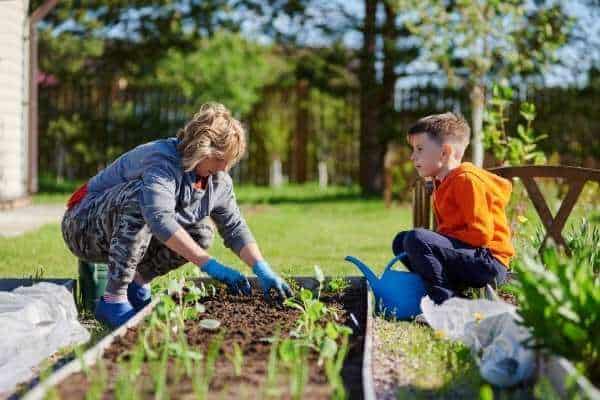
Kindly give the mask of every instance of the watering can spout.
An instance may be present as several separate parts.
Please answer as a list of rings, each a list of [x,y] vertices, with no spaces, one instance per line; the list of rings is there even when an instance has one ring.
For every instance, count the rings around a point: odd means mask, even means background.
[[[372,288],[375,289],[377,288],[379,282],[379,278],[375,275],[369,267],[360,260],[352,256],[345,256],[345,260],[352,263],[364,274]]]

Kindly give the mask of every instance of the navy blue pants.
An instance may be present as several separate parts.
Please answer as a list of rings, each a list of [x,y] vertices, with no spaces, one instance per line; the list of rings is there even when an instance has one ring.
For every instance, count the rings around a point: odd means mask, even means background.
[[[395,255],[405,252],[407,256],[402,259],[408,269],[420,275],[425,282],[427,293],[436,304],[440,304],[469,287],[480,288],[488,284],[500,285],[505,281],[507,272],[505,266],[493,256],[488,248],[475,248],[463,242],[426,229],[418,228],[414,230],[401,232],[393,240],[392,248]]]

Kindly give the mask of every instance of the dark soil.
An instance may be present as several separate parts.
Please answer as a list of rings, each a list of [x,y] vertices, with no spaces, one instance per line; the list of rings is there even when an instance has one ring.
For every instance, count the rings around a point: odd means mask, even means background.
[[[294,326],[300,311],[280,305],[268,305],[256,291],[251,297],[238,297],[222,293],[216,298],[206,298],[201,301],[206,307],[206,312],[202,317],[221,320],[224,338],[211,382],[209,398],[265,398],[264,390],[267,372],[267,365],[271,344],[265,340],[271,338],[279,331],[281,337],[287,337]],[[330,296],[323,295],[321,299],[331,308],[337,309],[339,322],[351,327],[354,332],[350,339],[350,348],[343,367],[342,374],[349,398],[363,398],[361,373],[366,313],[365,297],[361,290],[350,289],[342,295]],[[125,335],[118,339],[105,351],[104,362],[109,378],[108,386],[104,391],[103,399],[115,399],[115,383],[119,374],[118,359],[128,358],[128,352],[137,341],[139,327],[130,329]],[[323,368],[318,366],[316,353],[309,356],[309,377],[303,398],[318,399],[330,398],[331,392]],[[56,387],[59,397],[65,399],[82,399],[90,389],[90,382],[83,372],[71,376]],[[174,372],[173,361],[169,360],[168,381],[168,398],[195,399],[191,380]],[[190,347],[205,354],[209,343],[219,333],[201,329],[196,321],[186,321],[185,331]],[[145,363],[136,381],[137,398],[155,398],[153,372],[149,364]],[[243,369],[240,376],[235,376],[233,366],[226,355],[231,353],[235,342],[244,352]],[[288,377],[283,373],[284,367],[280,365],[275,398],[290,398]],[[360,325],[358,329],[349,314],[354,314]]]

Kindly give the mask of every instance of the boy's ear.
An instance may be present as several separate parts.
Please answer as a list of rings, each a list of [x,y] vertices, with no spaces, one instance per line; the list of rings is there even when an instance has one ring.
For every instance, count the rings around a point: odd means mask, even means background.
[[[454,148],[448,143],[444,143],[442,146],[442,155],[446,157],[448,159],[452,156],[454,152]]]

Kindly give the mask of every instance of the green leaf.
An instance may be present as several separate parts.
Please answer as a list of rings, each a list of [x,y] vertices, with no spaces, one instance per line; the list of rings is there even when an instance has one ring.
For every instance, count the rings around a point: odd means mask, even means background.
[[[333,358],[337,352],[338,347],[336,342],[332,339],[328,337],[326,337],[323,342],[322,346],[320,350],[320,358],[325,359],[329,358]]]

